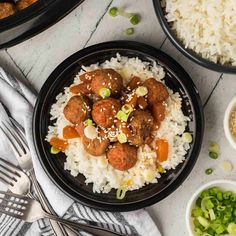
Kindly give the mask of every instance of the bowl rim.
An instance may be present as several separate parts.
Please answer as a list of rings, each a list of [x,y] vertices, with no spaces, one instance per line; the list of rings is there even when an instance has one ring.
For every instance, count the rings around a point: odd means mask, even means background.
[[[61,190],[70,197],[88,206],[95,208],[111,211],[129,211],[139,209],[153,204],[161,200],[169,195],[176,190],[187,177],[193,168],[197,160],[200,150],[204,129],[204,121],[202,103],[198,92],[192,80],[185,70],[172,58],[158,49],[142,43],[131,41],[119,40],[121,41],[113,41],[96,44],[83,49],[75,53],[66,59],[59,65],[54,70],[48,78],[41,89],[34,109],[33,118],[33,130],[32,128],[34,145],[41,164],[44,170],[49,177],[56,185]],[[155,57],[158,52],[159,57],[164,56],[167,58],[169,63],[174,63],[173,68],[177,75],[181,76],[184,80],[185,86],[190,87],[189,92],[191,92],[193,102],[195,102],[194,111],[196,114],[196,118],[199,122],[196,122],[196,141],[192,151],[191,160],[187,162],[185,168],[173,182],[158,195],[153,196],[149,198],[132,203],[128,203],[122,202],[118,204],[92,201],[92,200],[82,196],[78,199],[68,186],[59,180],[55,181],[56,173],[49,173],[48,169],[45,164],[41,155],[45,154],[40,146],[39,133],[40,127],[39,122],[39,118],[41,115],[41,108],[43,103],[42,98],[46,96],[49,87],[54,83],[56,78],[78,60],[78,59],[97,52],[108,50],[119,50],[117,49],[131,50],[146,54]]]
[[[190,223],[191,216],[190,218],[191,212],[191,211],[193,203],[201,192],[207,188],[208,188],[215,185],[217,186],[217,184],[229,184],[235,186],[235,190],[236,188],[236,181],[229,179],[217,179],[215,180],[214,180],[207,182],[199,187],[192,195],[190,199],[189,199],[187,204],[185,216],[185,220],[187,228],[187,230],[190,235],[191,236],[195,236],[197,235],[193,233],[193,230]]]
[[[227,66],[215,63],[200,56],[194,51],[185,47],[181,40],[176,37],[174,33],[170,28],[169,24],[166,19],[163,12],[161,4],[161,0],[153,0],[154,9],[159,22],[163,30],[167,36],[168,38],[177,49],[183,54],[197,64],[204,67],[217,72],[220,72],[232,74],[236,74],[236,66]]]
[[[223,123],[225,135],[227,139],[233,148],[236,150],[236,143],[231,133],[229,127],[229,123],[230,115],[234,107],[236,107],[236,96],[234,96],[229,103],[225,111]]]

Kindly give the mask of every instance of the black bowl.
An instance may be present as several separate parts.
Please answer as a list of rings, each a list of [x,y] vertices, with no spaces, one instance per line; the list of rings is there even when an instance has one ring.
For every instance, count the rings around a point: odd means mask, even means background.
[[[83,0],[72,0],[68,1],[62,0],[38,0],[36,3],[25,9],[16,13],[13,15],[6,18],[0,20],[0,49],[10,47],[23,41],[41,32],[49,27],[54,24],[66,15],[77,6],[83,2]]]
[[[197,91],[190,77],[181,66],[170,57],[161,51],[141,43],[126,41],[114,41],[95,45],[84,49],[74,54],[67,59],[56,68],[49,77],[43,86],[40,92],[34,112],[33,129],[34,142],[39,159],[47,174],[60,189],[74,199],[89,206],[106,210],[127,211],[142,208],[157,202],[169,195],[181,184],[191,171],[197,159],[201,147],[204,125],[202,105]],[[84,176],[80,175],[76,178],[72,177],[68,172],[63,170],[63,165],[65,158],[63,153],[56,157],[50,154],[50,146],[45,140],[48,127],[51,124],[49,112],[52,105],[55,101],[56,95],[63,91],[63,88],[70,85],[73,81],[74,76],[78,73],[82,65],[88,65],[99,62],[100,63],[116,55],[116,53],[129,57],[137,57],[144,61],[151,62],[155,61],[165,69],[166,73],[165,81],[167,86],[175,91],[178,91],[183,99],[182,105],[184,114],[192,118],[187,129],[193,133],[193,142],[184,162],[174,170],[169,171],[160,178],[158,184],[150,184],[138,190],[132,192],[128,191],[124,200],[116,200],[116,191],[114,190],[107,194],[92,193],[92,184],[85,185],[84,180]]]
[[[218,64],[220,63],[215,63],[206,59],[203,58],[193,50],[185,48],[185,47],[181,40],[176,36],[175,32],[171,29],[170,25],[167,21],[164,14],[164,10],[162,6],[161,5],[161,0],[153,0],[154,8],[159,21],[162,28],[165,33],[169,39],[177,49],[190,59],[200,65],[212,70],[225,73],[236,73],[236,66],[224,65]]]

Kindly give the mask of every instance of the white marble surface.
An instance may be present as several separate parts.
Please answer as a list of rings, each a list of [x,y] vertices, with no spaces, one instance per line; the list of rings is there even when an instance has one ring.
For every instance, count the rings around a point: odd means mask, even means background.
[[[236,175],[235,170],[229,173],[224,172],[220,166],[222,160],[230,160],[236,169],[236,152],[231,148],[226,139],[223,132],[223,116],[227,105],[231,98],[236,95],[236,76],[232,75],[226,75],[211,71],[201,67],[190,61],[174,48],[166,38],[159,24],[155,14],[151,0],[134,0],[130,1],[118,0],[85,0],[85,2],[66,17],[54,26],[31,39],[9,49],[0,52],[0,65],[7,69],[17,76],[26,77],[29,82],[39,91],[44,82],[55,67],[67,57],[77,51],[87,46],[110,40],[125,39],[133,40],[146,43],[161,49],[169,54],[178,61],[190,74],[199,91],[204,105],[205,115],[205,132],[202,150],[198,160],[193,170],[185,182],[172,194],[162,201],[148,208],[148,210],[164,236],[188,236],[185,225],[185,210],[187,202],[193,192],[203,183],[218,178],[225,178],[236,179]],[[112,18],[107,15],[107,10],[112,6],[123,6],[129,11],[139,13],[142,17],[141,23],[135,27],[135,34],[131,36],[126,36],[123,32],[124,29],[130,26],[128,21],[120,17]],[[211,141],[216,141],[221,146],[221,153],[219,159],[213,160],[208,157],[207,147]],[[204,172],[207,167],[213,167],[215,170],[212,175],[206,176]]]

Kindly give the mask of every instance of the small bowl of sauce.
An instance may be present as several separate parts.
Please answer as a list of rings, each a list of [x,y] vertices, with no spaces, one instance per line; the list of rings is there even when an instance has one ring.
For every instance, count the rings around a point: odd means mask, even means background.
[[[233,148],[236,150],[236,97],[234,97],[230,102],[225,112],[224,119],[224,129],[225,135],[227,139]]]

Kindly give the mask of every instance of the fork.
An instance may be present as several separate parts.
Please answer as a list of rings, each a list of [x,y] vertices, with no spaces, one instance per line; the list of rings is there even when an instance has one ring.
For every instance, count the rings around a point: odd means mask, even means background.
[[[13,193],[27,196],[31,198],[35,198],[34,197],[31,192],[31,182],[29,178],[24,172],[14,165],[7,161],[1,158],[0,159],[0,181],[7,185],[9,190]]]
[[[54,215],[49,214],[45,211],[43,209],[40,203],[37,201],[28,197],[20,195],[2,191],[0,191],[0,194],[5,195],[5,197],[0,197],[3,200],[0,204],[0,212],[11,216],[31,223],[38,220],[43,218],[47,218],[58,221],[59,222],[81,230],[93,234],[91,235],[100,236],[113,236],[117,235],[121,236],[124,234],[121,234],[96,226],[84,224],[63,219],[58,217]]]
[[[10,116],[10,119],[11,123],[2,121],[2,124],[0,124],[0,128],[5,135],[8,141],[11,148],[17,159],[20,166],[29,176],[35,189],[37,197],[44,208],[44,209],[53,214],[56,215],[55,211],[53,209],[49,203],[42,190],[39,184],[38,183],[34,172],[32,160],[29,148],[27,142],[25,138],[24,130],[19,123],[12,118]],[[66,229],[61,225],[54,221],[50,221],[50,223],[55,234],[55,235],[59,236],[63,236],[70,235],[68,236],[80,235],[80,233],[76,231],[71,228],[66,228]]]

